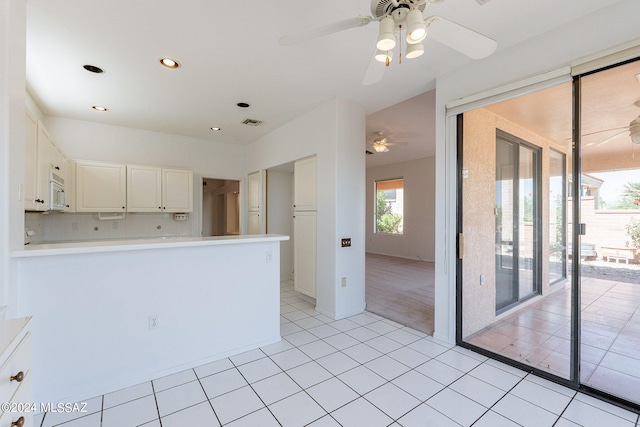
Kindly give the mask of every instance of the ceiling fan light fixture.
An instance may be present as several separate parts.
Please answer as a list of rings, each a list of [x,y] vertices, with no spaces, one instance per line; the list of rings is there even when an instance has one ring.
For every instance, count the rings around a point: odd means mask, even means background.
[[[629,124],[629,134],[631,139],[634,144],[640,144],[640,117],[637,118]]]
[[[386,16],[380,23],[379,35],[377,41],[376,47],[382,51],[389,51],[394,49],[396,44],[395,23],[394,19],[390,16]]]
[[[426,29],[426,25],[419,9],[412,9],[409,13],[406,18],[407,30],[406,42],[409,44],[415,44],[420,42],[425,39],[427,33]]]
[[[419,57],[423,55],[424,53],[424,47],[422,43],[417,43],[413,44],[408,44],[407,47],[405,57],[411,59]]]
[[[373,147],[374,150],[379,153],[387,152],[389,151],[388,147],[384,144],[379,142],[374,142],[372,147]]]
[[[392,55],[393,51],[383,51],[378,49],[375,55],[375,59],[380,62],[385,64],[392,61]]]

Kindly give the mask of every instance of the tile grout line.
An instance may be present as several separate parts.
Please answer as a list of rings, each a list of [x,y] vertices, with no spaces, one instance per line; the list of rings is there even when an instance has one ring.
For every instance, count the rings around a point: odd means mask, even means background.
[[[149,381],[151,385],[153,395],[157,413],[158,415],[158,419],[160,426],[161,427],[162,427],[162,422],[159,410],[159,407],[155,390],[155,387],[153,381]]]

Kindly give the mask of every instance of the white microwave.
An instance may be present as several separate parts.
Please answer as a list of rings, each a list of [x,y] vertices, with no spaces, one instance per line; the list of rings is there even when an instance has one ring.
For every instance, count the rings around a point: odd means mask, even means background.
[[[49,176],[49,203],[48,210],[53,211],[63,211],[66,207],[66,199],[64,183],[64,179],[52,171],[50,171]]]

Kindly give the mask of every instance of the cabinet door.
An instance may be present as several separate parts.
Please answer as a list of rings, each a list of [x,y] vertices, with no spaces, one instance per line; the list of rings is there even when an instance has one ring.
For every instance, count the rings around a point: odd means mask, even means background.
[[[157,167],[137,165],[127,165],[127,212],[162,212],[162,169]]]
[[[49,174],[52,169],[57,154],[57,150],[54,146],[48,133],[40,121],[38,122],[37,153],[38,162],[37,163],[38,174],[37,183],[37,199],[41,200],[41,209],[37,210],[45,210],[49,203]]]
[[[250,211],[248,214],[248,225],[247,234],[261,234],[261,226],[260,213],[257,211]]]
[[[255,172],[248,175],[248,199],[249,211],[259,211],[260,209],[262,194],[262,185],[261,172]]]
[[[117,164],[92,162],[77,162],[76,167],[76,212],[124,212],[126,209],[126,165]]]
[[[296,212],[294,218],[294,289],[299,292],[314,298],[316,298],[316,212]]]
[[[294,208],[297,210],[316,210],[316,187],[317,177],[316,157],[312,157],[305,159],[296,161],[294,165]]]
[[[162,169],[162,190],[163,212],[177,212],[184,213],[193,211],[193,171],[177,169]]]
[[[24,190],[23,197],[25,210],[40,210],[45,206],[35,200],[38,199],[38,161],[37,154],[38,122],[27,110],[26,114],[25,143],[25,169]]]

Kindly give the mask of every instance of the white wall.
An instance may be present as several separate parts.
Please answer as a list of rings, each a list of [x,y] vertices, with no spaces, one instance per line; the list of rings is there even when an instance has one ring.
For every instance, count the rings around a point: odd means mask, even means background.
[[[47,116],[44,123],[54,141],[69,158],[76,160],[92,160],[183,168],[191,169],[196,174],[215,177],[219,179],[242,179],[244,164],[244,146],[232,144],[130,128],[107,125],[91,122]]]
[[[366,206],[366,251],[373,253],[434,262],[435,211],[435,157],[427,157],[406,162],[367,168]],[[404,178],[403,235],[380,234],[375,233],[375,211],[376,207],[375,188],[375,181],[396,178]]]
[[[293,173],[274,170],[269,170],[267,177],[267,233],[272,234],[280,234],[290,236],[290,240],[281,242],[280,272],[281,276],[281,280],[293,280],[293,274],[293,181]]]
[[[9,251],[22,245],[23,227],[24,220],[23,205],[19,190],[24,178],[25,86],[26,0],[0,0],[0,73],[0,306],[9,304],[9,317],[14,314],[17,295],[17,283],[13,266],[9,259]]]
[[[342,99],[337,99],[326,103],[250,144],[247,154],[247,171],[263,170],[316,154],[317,156],[318,190],[317,195],[317,229],[318,243],[317,276],[317,310],[335,318],[342,318],[364,311],[364,227],[362,219],[364,214],[365,163],[363,146],[365,131],[365,109],[356,104]],[[340,248],[340,237],[352,237],[352,248]],[[342,276],[347,278],[347,287],[340,286]]]
[[[453,343],[455,339],[455,278],[456,171],[456,155],[455,124],[446,120],[445,107],[449,102],[503,85],[571,65],[572,61],[639,38],[640,32],[636,19],[640,14],[640,2],[636,0],[623,0],[584,18],[505,50],[438,78],[436,85],[436,199],[436,282],[443,285],[435,288],[435,337]]]

